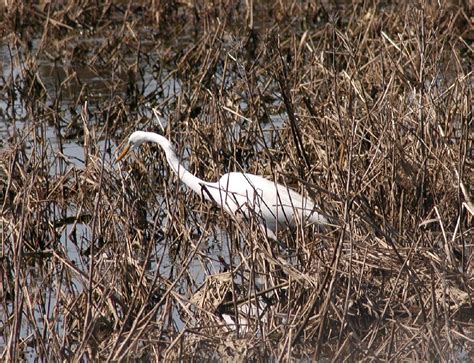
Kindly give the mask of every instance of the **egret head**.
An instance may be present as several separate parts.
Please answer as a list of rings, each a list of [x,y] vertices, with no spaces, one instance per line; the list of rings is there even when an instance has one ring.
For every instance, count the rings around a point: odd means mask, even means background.
[[[152,132],[138,131],[134,131],[130,136],[127,145],[120,155],[117,157],[117,161],[122,160],[130,150],[139,147],[142,143],[147,142],[157,143],[164,149],[168,156],[169,153],[173,154],[172,146],[168,139],[158,134]]]
[[[125,148],[117,158],[117,162],[123,159],[131,149],[134,149],[138,147],[144,142],[148,140],[147,137],[148,132],[140,131],[136,131],[131,134],[129,138],[128,143]]]

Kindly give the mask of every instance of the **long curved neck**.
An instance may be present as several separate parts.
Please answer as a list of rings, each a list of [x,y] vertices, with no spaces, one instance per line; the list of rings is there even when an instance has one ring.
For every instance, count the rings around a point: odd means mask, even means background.
[[[147,134],[147,141],[153,142],[159,144],[165,152],[167,160],[172,170],[176,173],[180,180],[195,192],[200,195],[206,197],[204,198],[209,199],[203,191],[202,185],[208,186],[212,184],[201,179],[197,177],[188,171],[180,162],[169,140],[162,136],[158,134],[152,133]]]

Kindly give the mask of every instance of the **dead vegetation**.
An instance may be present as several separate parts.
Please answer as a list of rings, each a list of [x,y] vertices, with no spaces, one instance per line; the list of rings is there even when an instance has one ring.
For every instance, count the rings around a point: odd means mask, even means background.
[[[67,2],[34,6],[14,1],[0,16],[2,30],[0,96],[1,146],[0,355],[4,360],[93,361],[225,360],[292,361],[307,359],[358,360],[472,360],[474,340],[473,301],[474,130],[472,118],[472,20],[467,3],[455,2],[441,6],[421,3],[400,5],[355,1],[337,5],[307,2],[230,1],[178,2]],[[242,170],[267,176],[307,192],[329,214],[338,218],[340,226],[321,235],[310,229],[289,231],[279,245],[265,239],[253,225],[239,224],[186,189],[171,174],[161,151],[151,146],[120,165],[115,163],[114,148],[135,128],[157,131],[171,138],[191,171],[204,179],[214,180],[227,171]]]

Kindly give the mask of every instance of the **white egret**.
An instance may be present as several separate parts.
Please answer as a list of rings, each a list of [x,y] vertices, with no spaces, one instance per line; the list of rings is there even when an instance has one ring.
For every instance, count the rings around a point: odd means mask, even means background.
[[[327,218],[317,211],[315,203],[309,198],[305,197],[283,185],[275,183],[260,176],[247,173],[233,172],[225,174],[216,182],[208,182],[200,179],[186,170],[179,160],[169,140],[162,136],[152,132],[136,131],[131,134],[127,145],[117,159],[119,161],[123,159],[130,149],[136,148],[146,141],[159,144],[166,154],[166,158],[171,168],[178,176],[181,181],[204,199],[215,203],[232,215],[236,216],[241,214],[248,218],[255,216],[259,219],[259,223],[268,231],[270,237],[275,238],[279,226],[294,226],[298,223],[324,225],[330,224]]]

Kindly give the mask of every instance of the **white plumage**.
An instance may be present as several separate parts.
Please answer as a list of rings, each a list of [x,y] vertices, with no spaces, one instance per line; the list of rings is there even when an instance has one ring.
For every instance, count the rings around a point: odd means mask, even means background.
[[[140,131],[135,131],[131,135],[127,146],[117,160],[121,160],[131,148],[135,148],[146,142],[151,142],[159,144],[165,152],[167,160],[171,168],[186,185],[205,199],[212,201],[220,206],[227,212],[233,215],[242,214],[248,218],[255,216],[266,229],[276,234],[279,226],[293,226],[299,223],[325,225],[329,224],[327,218],[317,211],[315,203],[309,198],[305,197],[281,184],[276,183],[257,175],[247,173],[233,172],[225,174],[216,182],[208,182],[200,179],[186,170],[179,160],[169,140],[156,133]]]

